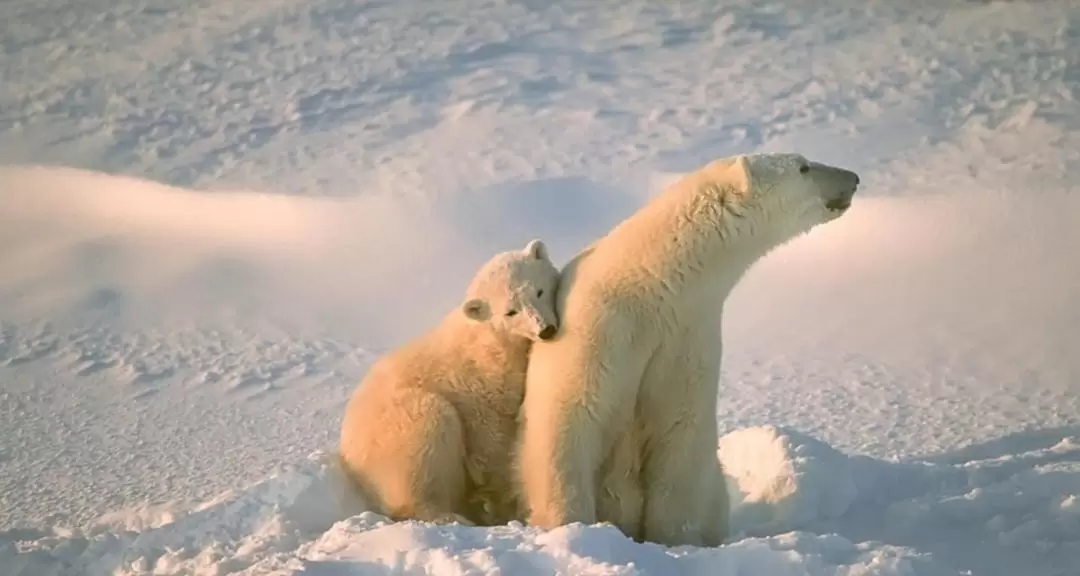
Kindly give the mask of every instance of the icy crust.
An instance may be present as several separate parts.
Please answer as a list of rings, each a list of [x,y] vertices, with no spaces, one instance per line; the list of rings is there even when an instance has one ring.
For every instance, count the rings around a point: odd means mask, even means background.
[[[632,542],[611,525],[568,525],[547,532],[517,523],[489,528],[392,521],[367,509],[351,490],[333,455],[321,452],[246,489],[228,493],[190,511],[142,508],[108,514],[86,530],[13,529],[0,534],[0,564],[13,576],[104,574],[329,574],[637,574],[904,575],[953,574],[978,567],[961,565],[975,550],[950,554],[946,542],[954,547],[979,546],[985,562],[1035,562],[1044,574],[1080,554],[1080,441],[1068,435],[1047,446],[959,462],[948,459],[896,462],[843,454],[827,444],[793,430],[771,427],[737,429],[719,440],[718,455],[726,468],[733,505],[733,537],[721,548],[666,547]]]

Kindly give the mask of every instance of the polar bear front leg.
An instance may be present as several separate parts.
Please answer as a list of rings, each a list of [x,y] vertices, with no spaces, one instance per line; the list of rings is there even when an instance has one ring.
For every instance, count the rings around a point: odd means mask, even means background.
[[[546,402],[532,402],[525,414],[523,431],[520,467],[522,494],[528,524],[548,529],[575,522],[591,524],[596,522],[596,503],[595,492],[597,467],[592,456],[600,453],[599,426],[591,420],[585,409],[577,404]]]
[[[603,473],[599,479],[600,487],[597,492],[597,515],[599,521],[613,523],[627,536],[638,542],[642,541],[641,525],[644,503],[644,495],[641,484],[640,471],[641,443],[633,419],[633,413],[618,424],[614,440],[603,466]]]
[[[670,546],[685,545],[700,546],[715,538],[717,530],[708,524],[711,513],[702,510],[714,508],[718,469],[716,453],[717,440],[716,403],[718,387],[719,365],[714,363],[715,354],[694,354],[694,350],[713,346],[709,339],[687,339],[687,347],[673,346],[667,358],[657,363],[662,369],[645,381],[639,403],[643,414],[647,448],[643,455],[641,479],[645,492],[645,509],[642,527],[645,539]]]
[[[598,474],[616,433],[612,426],[622,420],[623,412],[632,412],[648,354],[637,353],[629,344],[625,331],[613,331],[611,338],[593,333],[586,337],[570,332],[553,342],[535,345],[530,361],[522,417],[519,473],[525,510],[529,524],[549,529],[574,522],[592,524],[597,521],[597,504]]]
[[[651,446],[643,467],[643,483],[645,487],[645,506],[643,522],[644,539],[668,546],[690,545],[701,546],[704,542],[701,507],[710,505],[712,498],[711,491],[700,470],[702,458],[689,447],[699,444],[692,426],[680,424],[670,428],[664,440]]]
[[[703,516],[703,545],[710,547],[720,546],[727,539],[730,529],[730,501],[723,466],[717,459],[715,470],[705,469],[702,473],[710,476],[705,480],[711,484],[711,506],[705,506],[701,509]]]

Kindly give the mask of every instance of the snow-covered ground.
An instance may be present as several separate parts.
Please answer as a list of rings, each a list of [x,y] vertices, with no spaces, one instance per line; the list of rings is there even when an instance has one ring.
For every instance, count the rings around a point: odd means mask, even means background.
[[[209,574],[477,574],[1080,575],[1080,174],[1080,8],[1066,1],[865,0],[688,2],[279,0],[7,0],[0,4],[0,425],[0,575]],[[718,452],[731,477],[736,534],[720,549],[669,548],[629,541],[611,527],[573,525],[547,532],[515,524],[489,529],[388,522],[349,497],[331,458],[344,400],[374,357],[430,324],[458,300],[469,275],[492,253],[542,236],[559,262],[632,211],[669,180],[719,155],[788,149],[860,171],[864,185],[848,215],[780,249],[751,271],[728,304]]]

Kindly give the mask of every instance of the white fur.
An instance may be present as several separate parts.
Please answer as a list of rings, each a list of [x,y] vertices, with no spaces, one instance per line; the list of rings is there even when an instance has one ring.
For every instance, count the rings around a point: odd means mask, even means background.
[[[393,518],[495,525],[519,517],[511,461],[517,430],[516,420],[524,392],[525,370],[530,346],[544,331],[558,328],[553,304],[559,275],[541,241],[533,240],[524,250],[499,253],[481,268],[468,288],[466,301],[429,332],[377,360],[351,398],[342,423],[339,450],[342,465],[375,510]]]
[[[575,257],[563,270],[556,307],[562,324],[557,338],[534,346],[528,369],[519,455],[520,479],[529,523],[548,528],[572,522],[610,521],[632,537],[670,545],[719,545],[727,535],[728,502],[717,454],[716,404],[721,354],[721,318],[724,300],[746,270],[770,249],[843,213],[843,208],[828,209],[826,202],[840,202],[854,192],[855,174],[809,162],[799,154],[738,156],[714,161],[679,181]]]

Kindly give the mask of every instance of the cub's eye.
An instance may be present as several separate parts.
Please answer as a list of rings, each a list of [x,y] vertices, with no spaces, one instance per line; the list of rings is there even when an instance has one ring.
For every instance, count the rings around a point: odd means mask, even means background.
[[[537,293],[537,297],[542,297],[544,293],[544,291],[543,289],[539,289]]]
[[[515,316],[518,312],[517,310],[510,310],[505,313],[506,318],[507,317],[511,317]]]
[[[801,166],[799,170],[801,174],[806,174],[809,172],[810,168],[809,166],[805,164]]]

